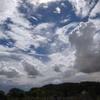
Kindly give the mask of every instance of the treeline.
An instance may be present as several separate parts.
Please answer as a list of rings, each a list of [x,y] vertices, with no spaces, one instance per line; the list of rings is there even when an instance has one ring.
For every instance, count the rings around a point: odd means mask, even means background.
[[[98,98],[100,95],[100,82],[83,82],[79,83],[64,83],[56,85],[52,84],[49,84],[42,87],[36,87],[32,88],[28,91],[24,91],[20,89],[16,88],[14,88],[10,89],[8,93],[6,94],[2,91],[0,91],[0,100],[14,100],[12,99],[17,100],[27,100],[32,98],[35,97],[43,98],[48,97],[67,97],[78,96],[80,95],[82,91],[86,91],[90,93],[95,93],[95,94]]]

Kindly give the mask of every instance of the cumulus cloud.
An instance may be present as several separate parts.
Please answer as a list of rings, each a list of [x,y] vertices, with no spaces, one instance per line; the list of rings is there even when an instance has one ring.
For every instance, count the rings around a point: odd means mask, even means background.
[[[51,67],[53,68],[55,72],[62,72],[61,67],[65,67],[65,65],[63,64],[55,64]]]
[[[89,1],[83,0],[69,0],[67,1],[71,2],[72,5],[76,15],[83,18],[87,16],[89,13],[89,12],[91,9],[95,4],[95,0],[87,0]]]
[[[0,75],[3,75],[7,77],[8,78],[19,78],[21,74],[16,68],[12,67],[7,67],[4,62],[0,62]]]
[[[56,9],[57,10],[53,12],[56,13],[60,14],[61,13],[61,9],[58,7],[54,9]]]
[[[43,75],[41,74],[40,73],[37,69],[36,67],[38,66],[36,66],[31,64],[25,60],[24,60],[20,62],[23,64],[21,65],[25,68],[24,69],[29,76],[29,77],[34,78],[35,78],[40,75]]]
[[[96,29],[93,23],[92,22],[88,22],[86,23],[80,23],[80,26],[73,31],[69,36],[69,40],[72,46],[73,44],[74,48],[75,46],[76,54],[75,53],[76,57],[74,65],[75,68],[80,71],[86,73],[99,72],[100,70],[100,63],[99,58],[100,60],[100,54],[99,52],[95,52],[96,47],[95,44],[95,35],[96,35],[95,33]],[[99,42],[97,40],[97,42],[99,46]],[[99,48],[96,49],[99,51]]]
[[[100,26],[99,28],[100,24],[100,20],[99,22],[100,19],[98,18],[94,19],[90,18],[89,21],[93,23],[94,23],[94,24],[98,31],[100,30]]]

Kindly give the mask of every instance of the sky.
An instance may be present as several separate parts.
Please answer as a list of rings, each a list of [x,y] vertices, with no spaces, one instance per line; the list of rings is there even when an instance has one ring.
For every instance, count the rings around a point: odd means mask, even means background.
[[[52,83],[53,84],[58,84],[66,82],[70,82],[93,81],[100,81],[100,26],[100,9],[99,11],[100,0],[0,0],[0,89],[6,92],[10,89],[14,87],[22,89],[26,91],[33,87],[40,87],[44,85]]]

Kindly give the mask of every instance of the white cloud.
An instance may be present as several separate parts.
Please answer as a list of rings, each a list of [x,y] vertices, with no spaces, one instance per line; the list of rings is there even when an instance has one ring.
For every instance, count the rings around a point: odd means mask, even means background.
[[[28,29],[33,28],[33,27],[29,21],[25,18],[24,19],[24,14],[18,12],[18,10],[16,9],[13,14],[14,15],[10,16],[12,22],[17,25],[20,26],[21,26]]]
[[[12,0],[6,1],[8,0],[2,0],[4,1],[0,1],[0,22],[5,20],[6,18],[11,17],[13,13],[16,9],[16,8],[18,5],[18,0]]]
[[[44,5],[43,8],[46,9],[48,8],[48,5]]]
[[[48,41],[46,36],[50,36],[49,29],[51,29],[52,26],[53,28],[53,24],[45,23],[43,23],[39,25],[34,28],[32,32],[32,30],[29,30],[23,27],[21,27],[18,25],[13,24],[9,24],[9,26],[11,29],[11,31],[6,31],[7,36],[9,36],[9,38],[13,39],[15,41],[14,46],[18,48],[19,49],[25,50],[25,51],[29,50],[31,45],[34,45],[36,49],[38,47],[39,47],[41,43],[46,43]],[[47,34],[45,36],[41,35],[43,34]],[[42,32],[43,31],[45,32]]]
[[[14,47],[10,48],[7,46],[0,45],[0,53],[3,52],[10,51],[8,52],[13,51],[17,48]]]
[[[90,1],[92,0],[85,1],[87,0],[69,0],[67,1],[71,2],[72,5],[76,15],[83,18],[87,16],[88,15],[90,10],[95,4],[95,0]]]
[[[64,7],[68,7],[63,3],[60,4]]]
[[[94,23],[95,26],[97,30],[100,30],[100,26],[99,28],[100,24],[100,19],[99,18],[93,19],[90,18],[89,21],[93,23]]]
[[[90,14],[90,17],[95,17],[97,13],[98,15],[100,12],[99,7],[100,9],[100,0],[98,2],[92,10]]]
[[[55,23],[42,23],[36,26],[34,29],[32,33],[33,34],[33,39],[37,41],[40,41],[41,43],[47,43],[48,41],[50,41],[51,38],[54,36],[52,28],[55,26]],[[41,37],[41,39],[36,39],[37,37]],[[41,40],[42,39],[42,40]]]
[[[29,2],[35,5],[41,4],[42,3],[46,3],[46,4],[50,2],[58,2],[62,0],[28,0]]]
[[[63,82],[58,79],[56,79],[52,82],[54,83],[58,84],[56,83],[60,83]]]
[[[44,33],[40,31],[44,31],[44,32],[49,30],[47,29],[50,29],[54,27],[56,25],[53,23],[42,23],[40,24],[39,24],[35,27],[33,32],[35,33],[44,34]]]
[[[31,18],[32,18],[37,21],[39,20],[35,17],[31,16]]]
[[[12,29],[14,32],[8,32],[10,31],[6,32],[9,37],[16,41],[14,44],[14,46],[18,48],[18,49],[27,50],[29,49],[32,39],[31,35],[27,30],[23,30],[20,28],[16,26],[11,25]]]
[[[71,28],[74,28],[78,26],[78,23],[70,23],[70,24],[63,26],[65,27],[57,28],[55,34],[57,34],[60,40],[64,42],[65,43],[69,43],[68,36],[68,30],[69,32]],[[72,31],[72,30],[71,29],[71,31]]]
[[[2,29],[0,29],[1,30],[0,33],[0,39],[8,39],[8,37],[4,34]]]
[[[60,14],[61,13],[61,9],[58,7],[54,9],[56,9],[57,10],[53,12],[56,13]]]
[[[60,64],[64,66],[65,64],[66,66],[67,67],[62,67],[61,70],[63,71],[67,68],[71,68],[73,65],[74,59],[75,61],[75,56],[73,52],[70,50],[70,51],[67,49],[64,54],[64,52],[59,53],[55,53],[51,55],[49,55],[49,57],[51,60],[52,61],[48,62],[48,65],[54,65],[56,63],[59,65]]]
[[[69,19],[64,19],[59,22],[64,23],[66,23],[71,20]]]

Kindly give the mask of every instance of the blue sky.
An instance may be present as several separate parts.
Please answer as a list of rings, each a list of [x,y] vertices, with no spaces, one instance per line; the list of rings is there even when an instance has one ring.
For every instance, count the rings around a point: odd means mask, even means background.
[[[70,82],[93,81],[100,81],[100,60],[99,62],[100,56],[100,46],[99,44],[100,38],[99,34],[100,30],[100,9],[99,11],[100,0],[44,0],[4,0],[0,2],[0,85],[1,89],[7,92],[10,88],[15,87],[22,88],[20,89],[28,90],[32,87],[42,86],[46,84],[52,83],[53,84],[57,84],[65,82]]]

